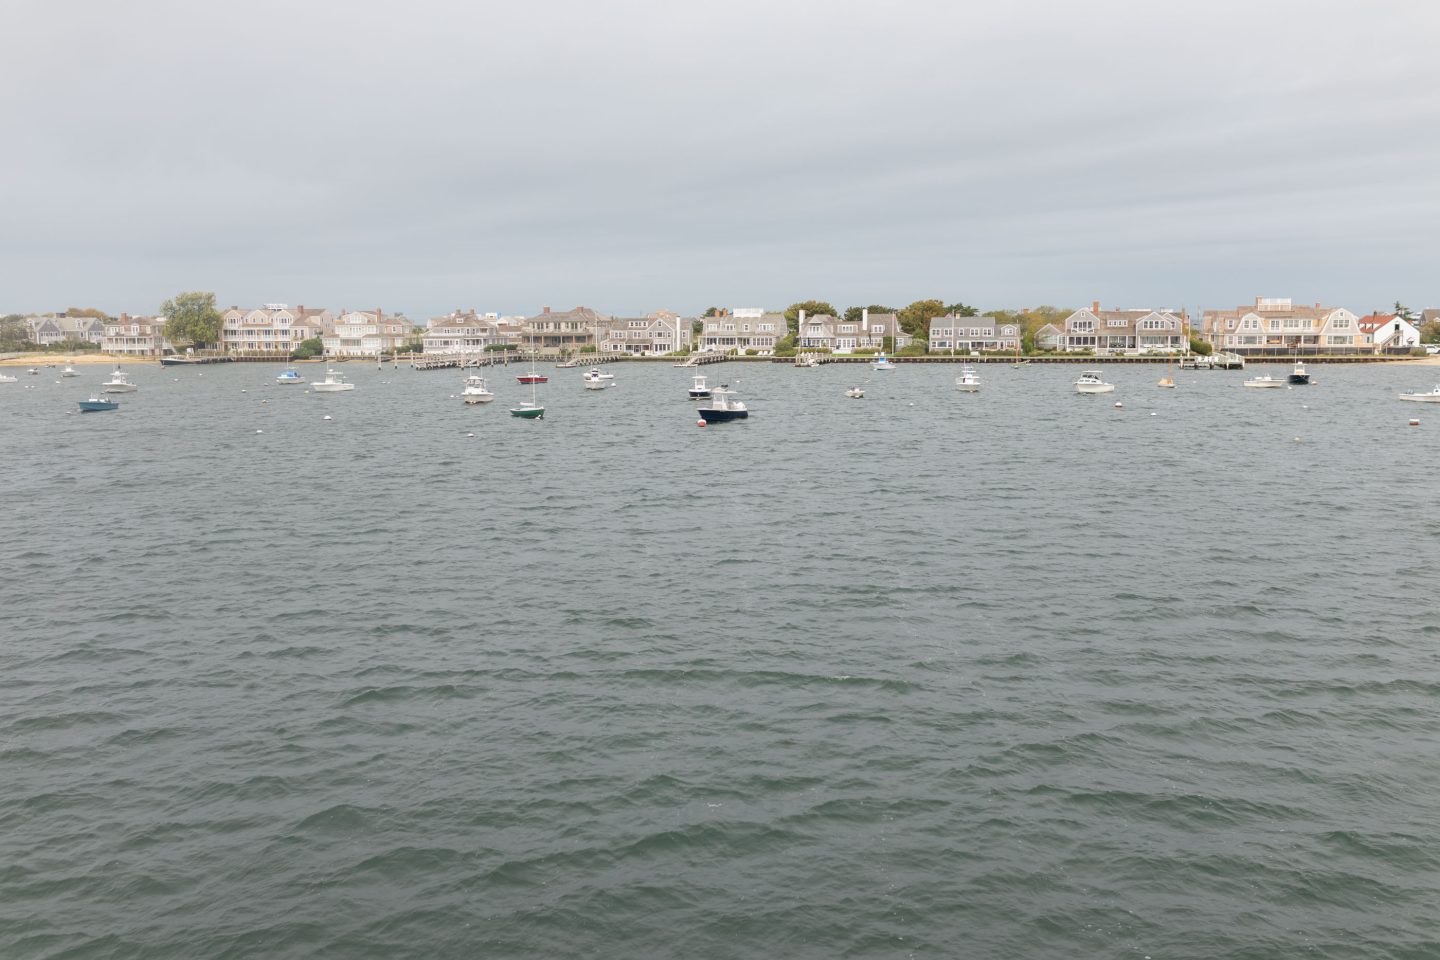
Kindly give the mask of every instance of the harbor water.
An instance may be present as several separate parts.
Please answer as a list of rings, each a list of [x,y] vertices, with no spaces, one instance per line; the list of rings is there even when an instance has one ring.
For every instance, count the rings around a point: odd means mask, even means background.
[[[274,383],[274,365],[127,366],[139,388],[112,413],[76,413],[109,370],[0,385],[0,956],[10,960],[192,960],[198,958],[882,957],[1431,960],[1439,955],[1440,619],[1432,597],[1440,519],[1427,494],[1440,446],[1440,412],[1395,397],[1434,382],[1429,367],[1313,365],[1311,388],[1243,390],[1248,372],[1184,371],[1176,390],[1156,389],[1162,366],[1105,367],[1114,395],[1076,396],[1078,366],[982,367],[980,393],[956,392],[957,366],[795,368],[732,362],[699,370],[749,404],[749,421],[698,429],[687,369],[618,363],[613,389],[584,391],[578,370],[546,369],[544,421],[516,420],[518,366],[488,371],[496,403],[465,407],[461,371],[419,372],[350,362],[354,393],[324,395]]]

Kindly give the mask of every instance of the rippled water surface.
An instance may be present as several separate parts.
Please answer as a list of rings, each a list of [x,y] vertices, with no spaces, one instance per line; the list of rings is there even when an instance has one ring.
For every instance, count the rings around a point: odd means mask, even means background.
[[[584,392],[576,370],[551,371],[545,422],[510,419],[515,369],[496,372],[497,404],[464,408],[457,374],[347,365],[357,391],[328,397],[274,385],[275,367],[130,368],[141,389],[112,414],[71,413],[105,373],[0,385],[0,635],[0,958],[938,957],[1425,958],[1439,957],[1440,623],[1432,598],[1440,520],[1431,497],[1440,415],[1394,397],[1434,378],[1416,367],[1317,367],[1312,389],[1243,391],[1240,373],[1185,372],[1177,391],[1156,390],[1157,367],[1107,367],[1114,397],[1074,396],[1075,367],[984,367],[981,394],[957,394],[951,366],[801,370],[762,364],[710,366],[752,405],[750,422],[697,430],[685,372],[662,365],[618,365],[616,389]],[[866,400],[846,400],[844,388],[869,376]]]

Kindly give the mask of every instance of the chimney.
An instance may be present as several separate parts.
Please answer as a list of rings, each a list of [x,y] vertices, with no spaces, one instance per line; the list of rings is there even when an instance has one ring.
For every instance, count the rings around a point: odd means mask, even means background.
[[[1098,314],[1100,310],[1100,302],[1096,300],[1092,302],[1092,313]]]
[[[552,309],[548,306],[542,306],[542,314],[550,314]]]
[[[802,326],[804,322],[806,317],[806,313],[803,308],[798,311],[798,319],[797,326]]]
[[[1315,304],[1315,308],[1317,311],[1321,309],[1322,309],[1322,307],[1321,302],[1317,301]]]
[[[868,307],[862,309],[862,331],[868,333],[869,329]]]

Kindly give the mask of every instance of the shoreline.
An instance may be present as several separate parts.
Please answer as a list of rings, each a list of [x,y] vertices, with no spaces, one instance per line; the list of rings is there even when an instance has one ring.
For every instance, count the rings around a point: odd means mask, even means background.
[[[74,365],[158,364],[159,357],[95,353],[35,353],[0,359],[0,367],[38,367]],[[1368,355],[1300,356],[1306,364],[1390,364],[1440,366],[1440,355],[1421,357],[1391,357]],[[1058,364],[1114,364],[1163,365],[1169,363],[1168,357],[1124,357],[1064,356],[1049,354],[1022,358],[1028,362],[1041,365]],[[964,357],[943,355],[891,356],[896,364],[1010,364],[1015,362],[1012,356]],[[609,363],[613,362],[674,363],[683,361],[681,357],[637,357],[609,357],[581,362]],[[822,365],[867,363],[874,359],[871,355],[831,355],[823,360]],[[792,359],[767,356],[736,356],[726,358],[725,362],[790,363]],[[1245,357],[1247,365],[1293,364],[1295,357]],[[297,364],[328,363],[334,359],[312,358],[305,360],[288,361]],[[245,362],[286,363],[283,358],[249,359]],[[357,363],[373,362],[375,358],[351,357],[348,362]],[[408,357],[402,356],[400,364],[408,367]],[[542,362],[549,362],[555,358],[542,358]]]

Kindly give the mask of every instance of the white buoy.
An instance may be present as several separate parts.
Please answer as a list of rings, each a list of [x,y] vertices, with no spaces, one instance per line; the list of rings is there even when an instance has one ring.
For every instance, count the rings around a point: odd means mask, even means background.
[[[474,438],[475,434],[472,432],[468,433],[467,432],[467,437],[470,438]]]
[[[242,393],[246,393],[249,391],[247,390],[242,388]]]
[[[1153,417],[1158,415],[1157,413],[1152,411],[1149,415]]]
[[[1420,420],[1416,418],[1409,419],[1409,426],[1420,426]]]
[[[333,418],[329,415],[324,415],[322,419],[325,421],[329,421]]]
[[[703,418],[697,421],[697,427],[705,427],[707,422]]]
[[[1123,407],[1123,403],[1118,401],[1114,403],[1114,407],[1118,409]]]
[[[268,399],[262,399],[262,404],[268,404]]]
[[[260,429],[256,429],[255,433],[258,434],[262,434],[264,430]]]

